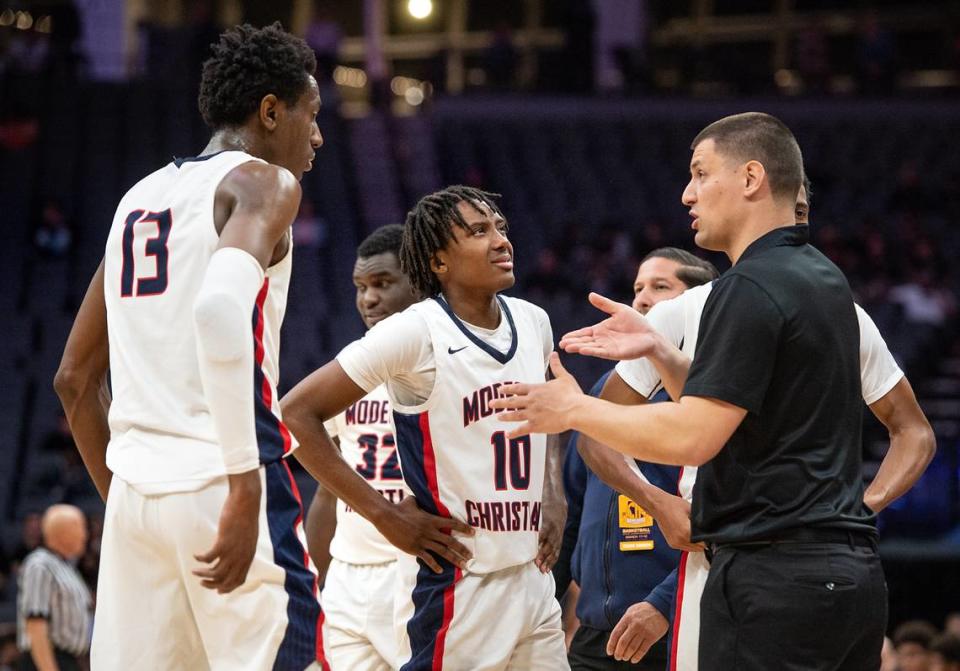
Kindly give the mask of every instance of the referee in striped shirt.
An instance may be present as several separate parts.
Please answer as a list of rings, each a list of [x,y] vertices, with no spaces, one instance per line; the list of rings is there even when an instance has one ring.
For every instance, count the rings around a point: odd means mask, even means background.
[[[42,530],[44,545],[28,555],[21,566],[18,582],[17,615],[17,642],[22,654],[20,665],[21,670],[58,671],[80,670],[78,659],[89,651],[92,620],[92,598],[89,590],[73,563],[84,552],[87,541],[86,519],[78,508],[68,505],[54,505],[47,509],[42,520]]]

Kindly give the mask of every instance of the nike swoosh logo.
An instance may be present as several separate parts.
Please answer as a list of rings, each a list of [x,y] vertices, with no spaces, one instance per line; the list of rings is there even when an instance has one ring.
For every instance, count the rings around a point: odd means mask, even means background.
[[[448,354],[454,354],[467,348],[469,346],[464,346],[457,349],[453,349],[452,347],[448,347]]]

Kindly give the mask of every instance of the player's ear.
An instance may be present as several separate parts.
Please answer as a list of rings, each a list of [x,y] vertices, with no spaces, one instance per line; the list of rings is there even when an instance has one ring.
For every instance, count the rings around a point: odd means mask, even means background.
[[[442,274],[448,271],[449,267],[444,258],[439,253],[432,256],[430,262],[430,269],[436,274]]]
[[[261,124],[268,130],[272,131],[276,129],[280,110],[280,102],[275,94],[268,94],[261,99],[258,115]]]

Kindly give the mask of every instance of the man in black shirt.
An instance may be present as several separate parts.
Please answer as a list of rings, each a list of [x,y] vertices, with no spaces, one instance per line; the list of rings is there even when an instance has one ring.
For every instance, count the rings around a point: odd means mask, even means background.
[[[858,327],[849,286],[839,269],[807,243],[808,227],[793,225],[793,205],[803,176],[801,152],[790,130],[772,116],[750,113],[725,118],[705,128],[694,140],[690,182],[684,192],[698,246],[727,253],[734,267],[715,283],[703,313],[697,350],[680,401],[642,407],[618,406],[584,396],[553,354],[554,381],[545,385],[514,385],[500,390],[517,395],[494,405],[511,409],[503,418],[526,422],[514,434],[576,429],[626,454],[656,463],[701,465],[693,497],[692,539],[706,543],[714,556],[702,603],[700,666],[702,670],[757,669],[877,669],[886,619],[886,590],[876,547],[875,516],[862,502]],[[626,314],[618,313],[583,337],[603,338],[628,329]]]

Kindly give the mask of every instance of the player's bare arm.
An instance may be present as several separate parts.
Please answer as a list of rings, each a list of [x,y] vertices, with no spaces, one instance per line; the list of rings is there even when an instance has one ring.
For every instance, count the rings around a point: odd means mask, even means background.
[[[107,383],[109,363],[109,350],[107,332],[107,317],[104,296],[103,265],[102,261],[92,279],[71,330],[53,384],[59,397],[80,455],[102,499],[106,500],[112,476],[106,464],[106,451],[109,440],[108,411],[110,399]]]
[[[918,403],[908,380],[904,377],[885,395],[869,406],[874,415],[882,422],[889,432],[890,446],[874,479],[865,491],[864,502],[873,512],[879,512],[910,489],[920,477],[933,457],[936,449],[935,434]]]
[[[746,409],[715,399],[685,395],[679,402],[667,402],[640,406],[622,406],[585,395],[569,372],[565,370],[554,352],[551,356],[551,367],[556,379],[544,384],[516,384],[502,387],[501,392],[512,396],[493,400],[489,406],[506,411],[499,415],[503,421],[523,422],[509,437],[516,437],[532,433],[555,433],[570,429],[577,430],[624,454],[650,462],[671,465],[702,465],[719,453],[746,415]]]
[[[567,513],[567,502],[563,485],[563,448],[559,434],[547,435],[546,463],[545,467],[543,497],[543,514],[538,540],[538,553],[534,561],[537,567],[544,573],[548,573],[558,560],[563,538],[563,534]]]
[[[307,512],[304,524],[304,530],[307,540],[308,552],[317,570],[319,585],[323,586],[332,557],[330,550],[330,545],[336,530],[337,524],[336,508],[337,498],[325,488],[322,484],[318,484],[314,496]]]
[[[300,446],[294,454],[311,475],[332,493],[375,525],[388,541],[400,549],[419,558],[437,573],[443,571],[431,552],[463,568],[471,556],[469,550],[452,536],[449,530],[472,535],[472,527],[459,520],[434,516],[419,509],[413,497],[407,497],[398,504],[390,503],[341,458],[324,426],[324,422],[342,412],[365,396],[366,392],[349,377],[337,361],[331,361],[297,384],[281,401],[283,417],[288,427],[298,439]]]
[[[612,488],[629,497],[653,516],[670,546],[676,549],[696,552],[704,550],[702,544],[691,543],[690,504],[681,497],[670,494],[638,477],[629,467],[621,454],[588,436],[580,434],[577,444],[577,448],[588,467],[602,480]],[[615,370],[607,379],[599,398],[605,401],[624,406],[646,405],[647,399],[625,383]]]
[[[246,402],[243,396],[250,368],[246,361],[252,353],[249,331],[249,316],[259,288],[247,269],[242,269],[243,255],[231,257],[219,278],[211,276],[218,254],[227,249],[240,250],[256,260],[262,272],[288,247],[287,233],[299,207],[301,190],[296,178],[286,169],[273,165],[251,162],[237,167],[224,178],[217,190],[214,206],[215,223],[220,234],[220,241],[194,308],[202,376],[210,409],[223,447],[233,447],[230,406]],[[255,446],[245,446],[248,453],[241,466],[227,467],[229,492],[221,513],[217,537],[212,548],[194,558],[209,566],[194,571],[205,587],[226,593],[242,585],[254,556],[258,535],[261,483]],[[242,271],[244,280],[252,279],[232,310],[236,290],[229,273]],[[236,356],[231,356],[233,338],[237,339]]]

